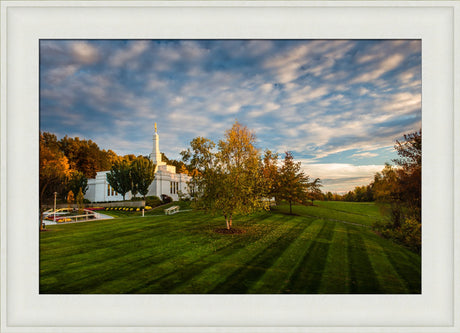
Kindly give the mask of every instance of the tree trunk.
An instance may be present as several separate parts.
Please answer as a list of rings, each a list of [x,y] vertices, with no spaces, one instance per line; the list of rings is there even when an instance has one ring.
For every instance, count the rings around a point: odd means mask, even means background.
[[[229,222],[230,229],[229,227],[230,230],[232,226],[232,215],[230,215]]]
[[[293,201],[289,200],[290,210],[290,215],[292,215],[292,202]]]
[[[227,229],[230,229],[228,217],[227,219],[227,215],[224,215],[225,221],[226,221],[226,225]]]
[[[43,209],[40,204],[39,215],[39,220],[40,224],[39,228],[40,232],[43,228]]]

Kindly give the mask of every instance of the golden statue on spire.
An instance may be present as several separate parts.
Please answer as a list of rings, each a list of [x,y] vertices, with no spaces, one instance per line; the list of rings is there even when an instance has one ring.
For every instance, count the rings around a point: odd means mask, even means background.
[[[155,129],[155,133],[157,133],[157,124],[155,121],[154,125]]]

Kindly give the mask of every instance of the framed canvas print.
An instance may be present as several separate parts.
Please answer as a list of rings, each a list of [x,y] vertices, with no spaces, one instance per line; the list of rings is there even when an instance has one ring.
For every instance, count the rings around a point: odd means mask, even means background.
[[[177,332],[378,332],[453,332],[459,329],[458,300],[458,208],[454,205],[456,170],[455,106],[458,101],[457,59],[458,3],[451,2],[419,4],[398,2],[115,2],[11,2],[2,2],[2,76],[1,325],[4,332]]]

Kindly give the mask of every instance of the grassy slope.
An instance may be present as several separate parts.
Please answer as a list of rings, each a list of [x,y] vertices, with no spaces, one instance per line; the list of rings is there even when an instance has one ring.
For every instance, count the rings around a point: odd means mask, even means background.
[[[420,293],[421,283],[421,263],[420,256],[375,235],[369,228],[349,223],[369,224],[369,215],[378,218],[373,207],[338,205],[328,203],[319,203],[318,207],[294,206],[295,217],[282,213],[289,208],[281,206],[274,213],[262,213],[236,219],[236,227],[246,228],[247,232],[240,235],[228,235],[216,234],[213,230],[224,225],[222,218],[214,217],[197,212],[180,213],[170,216],[131,217],[95,222],[50,226],[48,232],[41,233],[40,254],[40,293]]]

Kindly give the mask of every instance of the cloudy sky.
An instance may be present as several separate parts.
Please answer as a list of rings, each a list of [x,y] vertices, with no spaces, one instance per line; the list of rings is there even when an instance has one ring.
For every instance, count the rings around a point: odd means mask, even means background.
[[[259,148],[279,152],[292,151],[295,158],[301,162],[308,176],[322,178],[324,191],[343,192],[369,183],[375,173],[395,157],[394,142],[404,134],[421,129],[421,42],[417,40],[124,40],[41,40],[40,45],[40,130],[54,133],[60,138],[65,135],[93,140],[103,149],[111,149],[119,154],[148,155],[151,151],[154,125],[157,121],[161,150],[170,158],[180,159],[179,154],[195,136],[202,136],[218,141],[236,119],[256,132]]]

